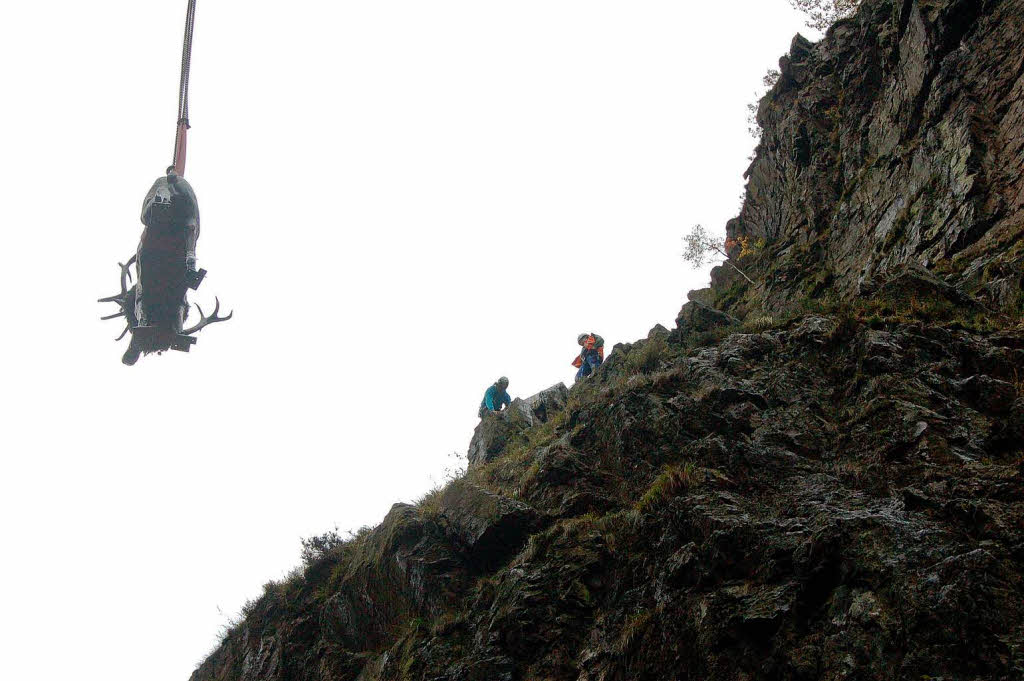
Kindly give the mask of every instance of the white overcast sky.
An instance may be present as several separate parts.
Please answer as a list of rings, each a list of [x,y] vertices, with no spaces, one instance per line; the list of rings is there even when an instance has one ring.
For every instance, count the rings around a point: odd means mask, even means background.
[[[118,267],[137,247],[141,198],[171,160],[184,0],[5,2],[0,37],[2,73],[0,196],[4,226],[3,430],[0,492],[3,678],[185,681],[241,604],[298,563],[299,537],[378,522],[393,502],[415,500],[441,478],[453,451],[465,453],[483,390],[502,373],[510,377],[512,395],[525,396],[572,376],[576,334],[593,329],[612,343],[642,338],[656,322],[670,326],[689,289],[705,286],[708,272],[689,271],[680,260],[682,234],[697,221],[718,230],[736,213],[751,143],[745,107],[803,22],[784,0],[663,1],[465,0],[345,2],[199,1],[195,41],[188,176],[199,197],[203,229],[197,256],[210,275],[194,299],[207,304],[216,294],[236,318],[203,331],[192,353],[145,357],[132,369],[120,365],[119,323],[97,320],[111,309],[94,301],[117,291]]]

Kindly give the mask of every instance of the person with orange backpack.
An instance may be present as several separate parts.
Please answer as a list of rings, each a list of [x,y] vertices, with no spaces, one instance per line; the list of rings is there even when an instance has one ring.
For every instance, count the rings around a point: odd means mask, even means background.
[[[592,333],[583,333],[578,336],[578,344],[583,348],[572,364],[577,368],[576,381],[592,375],[603,362],[604,354],[604,339],[599,335]]]

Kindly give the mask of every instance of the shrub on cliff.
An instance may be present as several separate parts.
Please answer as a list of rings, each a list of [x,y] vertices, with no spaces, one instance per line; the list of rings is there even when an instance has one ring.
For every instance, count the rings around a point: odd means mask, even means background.
[[[308,566],[320,560],[345,543],[346,539],[340,535],[337,526],[335,528],[320,535],[301,539],[301,543],[302,547],[301,556],[303,563]]]
[[[860,0],[789,0],[791,5],[807,15],[807,26],[823,32],[838,20],[851,16],[860,4]]]
[[[687,235],[683,237],[684,247],[683,259],[695,267],[701,267],[707,262],[713,262],[717,255],[725,259],[724,263],[728,265],[743,277],[751,285],[757,284],[729,258],[729,251],[737,246],[741,246],[741,256],[752,252],[748,239],[735,240],[712,237],[702,225],[696,224]]]

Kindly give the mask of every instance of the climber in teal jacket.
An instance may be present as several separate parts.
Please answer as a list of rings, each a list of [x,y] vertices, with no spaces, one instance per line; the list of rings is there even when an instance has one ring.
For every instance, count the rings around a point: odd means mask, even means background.
[[[487,412],[500,412],[503,407],[507,407],[511,405],[511,399],[506,391],[509,384],[509,379],[503,376],[494,384],[488,388],[480,405],[478,415],[482,418]]]

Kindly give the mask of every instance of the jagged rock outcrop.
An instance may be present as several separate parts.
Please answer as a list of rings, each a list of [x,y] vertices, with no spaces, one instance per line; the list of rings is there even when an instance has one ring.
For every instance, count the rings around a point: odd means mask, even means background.
[[[697,300],[692,300],[684,304],[676,319],[677,328],[684,333],[704,332],[715,328],[739,324],[740,320],[724,312],[715,309]]]
[[[798,308],[806,299],[832,294],[849,299],[864,279],[902,264],[917,263],[982,298],[990,306],[1019,313],[1024,307],[1024,193],[1021,182],[1024,166],[1024,3],[1020,0],[865,0],[857,16],[834,25],[825,40],[814,46],[798,36],[781,65],[780,81],[762,101],[757,115],[764,133],[748,175],[747,195],[740,216],[728,225],[731,238],[748,237],[761,253],[747,258],[744,269],[763,282],[761,290],[750,290],[730,268],[718,268],[715,281],[715,308],[747,312]]]
[[[484,570],[495,569],[514,555],[524,546],[529,536],[542,527],[544,523],[541,515],[530,505],[465,480],[456,480],[442,491],[437,502],[437,519],[444,529],[448,539],[458,546],[472,564]]]
[[[817,46],[798,38],[782,64],[781,81],[760,106],[765,135],[751,169],[747,200],[729,235],[758,241],[742,266],[762,283],[753,286],[719,267],[709,289],[692,293],[672,332],[657,325],[644,340],[617,346],[594,376],[568,390],[560,385],[483,420],[474,435],[467,474],[412,505],[396,504],[380,526],[343,542],[326,534],[293,577],[267,587],[191,681],[477,681],[880,680],[1015,681],[1024,678],[1024,326],[1020,318],[1024,130],[1024,0],[865,0],[856,18],[838,23]]]
[[[504,411],[485,414],[476,428],[470,442],[468,453],[468,461],[471,466],[489,462],[506,451],[510,442],[514,442],[525,430],[539,424],[546,423],[551,415],[561,411],[564,407],[568,398],[568,390],[562,382],[525,399],[515,398],[509,408]]]

